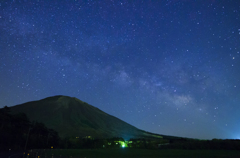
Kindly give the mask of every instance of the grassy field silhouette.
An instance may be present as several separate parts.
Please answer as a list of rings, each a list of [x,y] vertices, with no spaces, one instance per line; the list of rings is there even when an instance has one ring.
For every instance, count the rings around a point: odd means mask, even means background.
[[[234,150],[188,150],[168,149],[160,150],[140,149],[136,149],[122,148],[120,149],[66,149],[38,150],[34,150],[30,153],[30,157],[32,155],[42,157],[67,158],[107,158],[105,157],[112,158],[131,158],[135,157],[142,158],[157,158],[161,157],[168,158],[204,158],[210,158],[214,157],[221,158],[239,158],[240,156],[240,151]]]

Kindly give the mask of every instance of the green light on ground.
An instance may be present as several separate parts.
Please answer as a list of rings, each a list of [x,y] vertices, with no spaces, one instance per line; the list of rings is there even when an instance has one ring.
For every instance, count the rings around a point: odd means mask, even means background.
[[[129,146],[128,145],[128,144],[123,141],[119,141],[120,147],[124,148]]]

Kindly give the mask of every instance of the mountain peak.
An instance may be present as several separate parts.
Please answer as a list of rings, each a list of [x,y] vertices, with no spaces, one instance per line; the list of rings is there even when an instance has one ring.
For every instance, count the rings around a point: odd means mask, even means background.
[[[57,99],[57,103],[62,106],[66,108],[68,108],[73,99],[73,98],[66,96],[61,96]]]
[[[58,104],[65,108],[69,108],[69,106],[75,106],[73,105],[80,106],[80,105],[83,106],[83,104],[87,104],[86,103],[77,98],[73,97],[65,96],[58,96],[57,101],[56,100],[57,104]],[[92,105],[87,105],[90,106]]]

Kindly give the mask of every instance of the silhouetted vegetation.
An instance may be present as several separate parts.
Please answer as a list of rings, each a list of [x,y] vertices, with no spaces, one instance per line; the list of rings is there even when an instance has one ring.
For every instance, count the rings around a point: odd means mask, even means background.
[[[160,146],[158,145],[164,144],[168,144],[169,142],[168,140],[164,139],[148,139],[142,138],[140,139],[130,139],[128,142],[128,147],[133,148],[149,149],[156,149]]]
[[[171,139],[170,140],[166,139],[147,139],[143,138],[135,139],[131,139],[128,141],[126,141],[122,138],[114,137],[116,138],[106,139],[95,139],[89,136],[89,138],[74,138],[62,140],[61,147],[61,148],[70,149],[94,149],[99,148],[97,149],[104,148],[121,148],[123,147],[141,149],[173,149],[194,150],[240,150],[240,140],[230,140],[232,139],[226,140],[217,139],[209,140],[201,140],[185,138]]]
[[[48,129],[44,124],[36,122],[30,122],[30,121],[26,115],[26,114],[22,113],[14,114],[14,115],[10,113],[10,108],[6,106],[0,110],[0,150],[4,151],[9,150],[21,150],[37,148],[39,149],[44,148],[49,148],[52,146],[57,146],[59,145],[59,141],[60,139],[57,132],[51,129]]]
[[[207,150],[240,150],[240,140],[228,139],[223,140],[221,139],[204,140],[190,139],[186,138],[182,138],[180,139],[170,140],[170,142],[168,145],[164,145],[160,146],[160,148],[165,149],[178,149],[195,150],[200,150],[198,149]]]
[[[85,149],[108,148],[118,148],[122,147],[122,143],[125,143],[124,139],[119,137],[117,137],[106,139],[95,139],[90,136],[86,136],[88,137],[78,138],[66,138],[62,140],[60,144],[61,144],[60,147],[66,149]]]

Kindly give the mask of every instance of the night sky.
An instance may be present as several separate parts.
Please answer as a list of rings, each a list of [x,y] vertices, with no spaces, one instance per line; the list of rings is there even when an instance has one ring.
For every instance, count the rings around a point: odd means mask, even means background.
[[[64,95],[75,97],[127,122],[136,127],[154,133],[184,137],[206,139],[219,138],[240,139],[240,23],[240,1],[236,0],[151,0],[136,1],[104,0],[95,1],[65,0],[39,0],[33,1],[21,0],[6,0],[0,2],[0,107],[11,106],[56,95]]]

